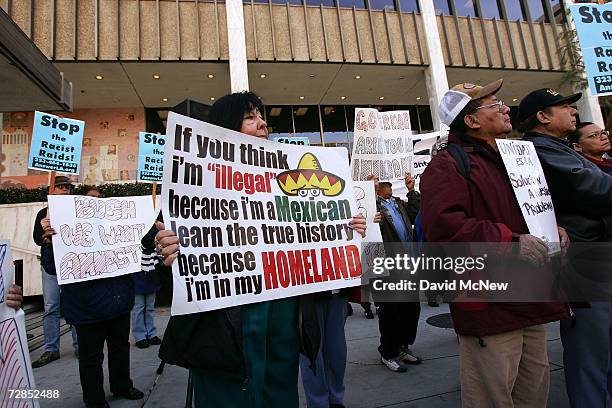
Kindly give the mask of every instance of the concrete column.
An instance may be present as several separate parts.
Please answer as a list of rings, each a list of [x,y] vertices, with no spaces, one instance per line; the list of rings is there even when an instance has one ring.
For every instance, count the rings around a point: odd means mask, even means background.
[[[603,128],[605,127],[605,124],[599,103],[598,97],[592,95],[587,84],[587,87],[582,89],[574,89],[575,92],[582,92],[583,96],[577,103],[578,110],[581,121],[586,121],[594,123]],[[575,25],[571,17],[568,14],[568,22],[570,29],[575,30]],[[566,0],[566,4],[569,5],[577,2],[574,0]]]
[[[449,89],[444,60],[433,0],[419,0],[419,7],[425,33],[425,37],[429,64],[425,71],[426,84],[431,112],[435,130],[440,130],[441,126],[438,115],[437,110],[440,101],[444,93]]]
[[[242,0],[226,0],[225,4],[226,6],[227,29],[228,35],[229,61],[231,88],[231,93],[244,91],[248,91],[249,87],[246,48],[246,42],[245,35],[243,5]]]

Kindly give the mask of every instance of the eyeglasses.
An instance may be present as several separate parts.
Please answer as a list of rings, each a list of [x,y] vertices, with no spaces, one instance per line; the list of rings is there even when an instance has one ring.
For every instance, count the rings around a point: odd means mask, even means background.
[[[503,101],[499,100],[495,103],[481,106],[476,108],[476,110],[487,108],[489,108],[498,107],[498,111],[501,113],[503,112],[503,108],[505,105]]]
[[[602,130],[601,132],[596,132],[585,137],[588,138],[599,138],[604,137],[608,138],[610,133],[610,132],[606,130]]]

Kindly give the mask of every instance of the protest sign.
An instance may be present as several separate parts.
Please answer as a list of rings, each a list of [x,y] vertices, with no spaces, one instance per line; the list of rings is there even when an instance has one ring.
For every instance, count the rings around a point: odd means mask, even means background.
[[[347,150],[343,148],[305,147],[289,144],[279,147],[278,143],[242,134],[170,112],[168,119],[162,197],[162,211],[166,227],[178,235],[180,252],[173,266],[173,294],[172,315],[185,314],[359,285],[361,270],[359,249],[361,238],[347,224],[357,211],[348,164]]]
[[[69,174],[79,174],[80,167],[83,136],[85,124],[83,121],[58,117],[58,116],[36,111],[35,114],[32,138],[30,149],[29,162],[28,168],[39,170],[53,171]]]
[[[409,111],[401,111],[379,112],[375,109],[365,108],[355,108],[354,140],[353,149],[351,159],[351,172],[353,180],[367,180],[368,175],[374,175],[381,181],[392,181],[394,194],[400,196],[404,196],[408,193],[404,183],[405,174],[412,170],[411,164],[413,148],[411,136],[410,120]]]
[[[363,240],[365,242],[382,242],[382,237],[379,224],[373,221],[377,211],[376,204],[376,197],[374,181],[353,181],[353,185],[357,207],[357,211],[366,218],[367,233]]]
[[[495,139],[502,158],[521,211],[531,234],[545,241],[551,254],[560,251],[559,237],[557,229],[557,224],[552,201],[542,167],[532,142],[515,140]]]
[[[305,145],[305,146],[309,145],[309,140],[311,140],[307,137],[275,137],[271,140],[281,143],[292,144],[301,145]]]
[[[612,3],[605,4],[579,4],[568,6],[575,24],[576,30],[583,56],[584,65],[592,95],[597,96],[612,95]]]
[[[151,227],[155,218],[151,197],[145,196],[106,198],[95,198],[87,196],[48,195],[50,222],[56,233],[53,239],[54,258],[59,285],[116,276],[141,271],[141,238]]]
[[[139,145],[138,166],[137,181],[161,182],[163,173],[163,159],[165,139],[164,135],[155,134],[144,132],[140,132],[139,137]]]
[[[413,147],[412,169],[411,173],[415,181],[415,190],[420,191],[419,187],[420,185],[420,177],[431,160],[432,156],[432,151],[437,143],[440,139],[440,132],[434,132],[432,133],[412,135]]]
[[[14,267],[9,242],[0,239],[0,407],[18,406],[26,408],[39,407],[38,403],[33,394],[36,390],[27,341],[25,326],[25,315],[22,309],[17,311],[5,305],[5,298],[8,288],[12,285],[14,278]],[[20,390],[21,394],[15,395],[13,390]]]

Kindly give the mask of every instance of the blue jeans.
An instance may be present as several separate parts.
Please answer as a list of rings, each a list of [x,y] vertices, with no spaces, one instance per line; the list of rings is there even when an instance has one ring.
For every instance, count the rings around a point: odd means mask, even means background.
[[[133,308],[131,312],[132,332],[135,341],[139,341],[152,338],[157,335],[156,327],[154,322],[155,312],[154,303],[155,305],[156,292],[146,294],[139,294],[135,295],[135,300]]]
[[[44,305],[43,328],[45,342],[44,351],[58,352],[60,345],[60,287],[57,281],[57,276],[48,274],[41,266],[42,276],[42,281]],[[75,328],[71,325],[71,330],[73,349],[78,350]]]
[[[347,348],[344,329],[348,305],[348,300],[346,296],[341,294],[336,294],[327,299],[316,299],[316,306],[317,314],[321,335],[321,345],[315,361],[316,369],[316,374],[311,370],[308,358],[300,354],[300,368],[303,386],[307,402],[309,408],[328,408],[330,404],[343,404],[344,390],[344,380],[347,358]]]
[[[612,302],[591,302],[591,308],[575,308],[575,326],[570,319],[562,320],[560,330],[564,356],[566,387],[570,401],[571,407],[612,407]]]

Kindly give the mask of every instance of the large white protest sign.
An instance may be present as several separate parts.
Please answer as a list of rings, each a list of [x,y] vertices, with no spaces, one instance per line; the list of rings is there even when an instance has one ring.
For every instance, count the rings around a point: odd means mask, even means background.
[[[53,247],[58,284],[64,284],[123,275],[141,270],[141,238],[152,226],[155,216],[151,196],[143,196],[107,198],[95,198],[86,196],[48,195],[50,222],[57,234],[53,237]]]
[[[0,240],[0,407],[17,407],[30,408],[40,406],[32,393],[36,390],[27,343],[25,324],[25,315],[23,310],[16,311],[6,305],[5,298],[8,288],[12,285],[14,278],[13,260],[11,255],[10,246],[7,241]]]
[[[400,196],[405,196],[408,192],[404,183],[405,174],[412,170],[411,162],[413,149],[410,124],[410,116],[408,111],[379,112],[375,109],[367,108],[355,108],[354,140],[353,149],[351,159],[351,172],[353,180],[367,180],[369,175],[374,175],[381,181],[392,181],[394,194]]]
[[[555,214],[553,205],[542,167],[532,142],[515,140],[495,139],[516,197],[527,225],[531,234],[542,239],[548,244],[550,254],[560,251],[559,239]]]
[[[170,112],[168,119],[162,195],[162,211],[166,228],[172,229],[178,236],[180,253],[173,265],[173,295],[172,314],[185,314],[359,285],[361,270],[359,249],[361,238],[347,224],[357,211],[345,148],[306,147],[289,144],[282,145],[218,127]]]

